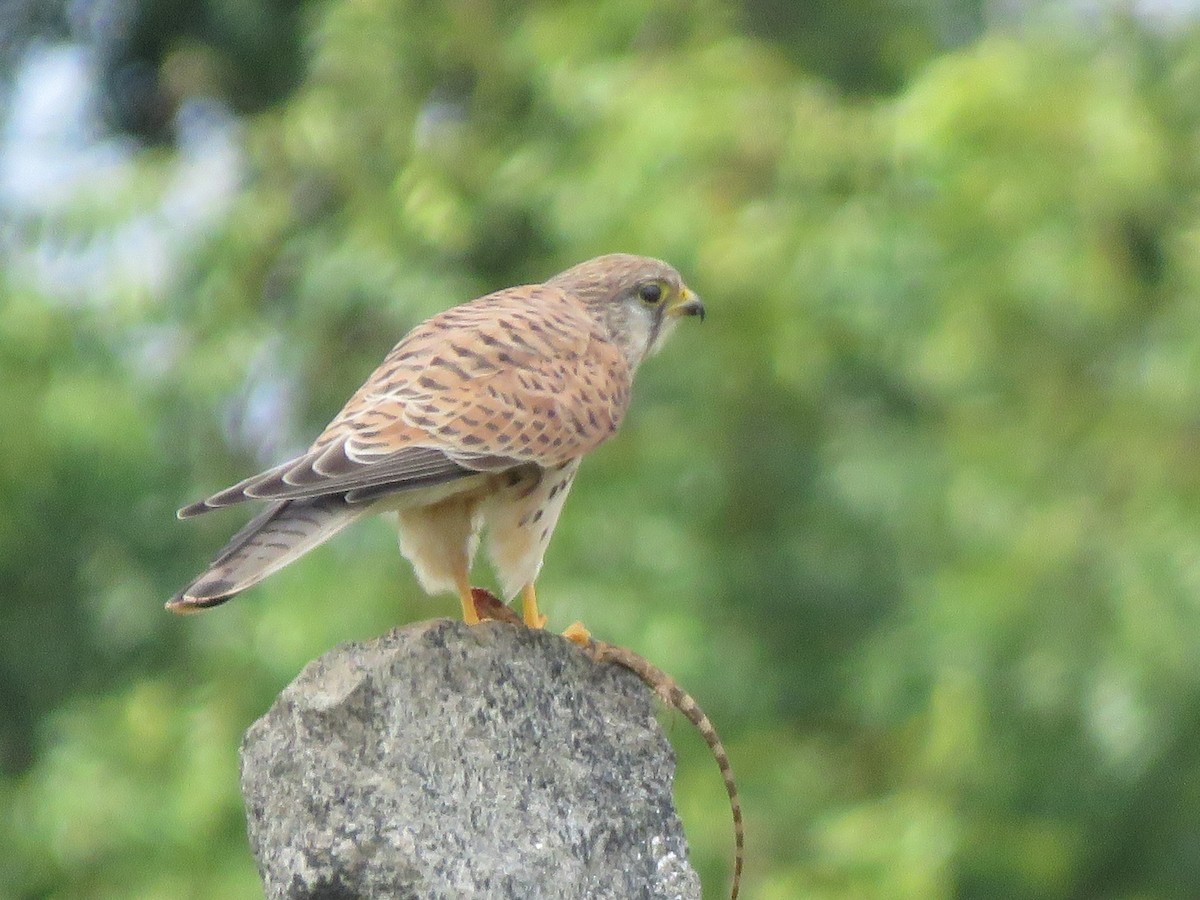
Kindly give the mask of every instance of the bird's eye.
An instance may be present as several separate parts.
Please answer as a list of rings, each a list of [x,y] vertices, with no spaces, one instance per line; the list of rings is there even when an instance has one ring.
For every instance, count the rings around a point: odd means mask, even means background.
[[[663,293],[662,286],[657,283],[653,282],[641,286],[638,291],[640,299],[646,303],[652,305],[656,304],[662,299]]]

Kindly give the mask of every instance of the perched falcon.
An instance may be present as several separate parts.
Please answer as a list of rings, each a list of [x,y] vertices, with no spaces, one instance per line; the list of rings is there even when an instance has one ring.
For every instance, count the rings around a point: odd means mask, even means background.
[[[628,406],[633,378],[641,362],[659,348],[681,316],[705,315],[702,303],[670,265],[654,259],[614,253],[586,261],[539,284],[504,289],[431,317],[404,337],[304,454],[178,511],[180,519],[253,499],[270,504],[232,539],[207,570],[167,603],[168,610],[190,612],[222,603],[303,555],[360,517],[379,512],[397,512],[400,548],[427,592],[457,591],[466,622],[478,622],[468,575],[482,530],[486,530],[493,568],[507,600],[522,592],[525,623],[542,627],[533,584],[581,458],[615,433]]]

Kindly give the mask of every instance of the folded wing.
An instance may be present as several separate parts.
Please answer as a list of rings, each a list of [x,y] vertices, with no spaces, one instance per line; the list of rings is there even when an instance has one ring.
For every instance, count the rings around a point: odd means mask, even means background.
[[[248,500],[297,500],[337,496],[345,503],[355,504],[531,463],[550,468],[583,455],[615,432],[629,402],[630,374],[622,354],[602,338],[583,308],[559,290],[542,285],[505,290],[450,310],[421,324],[396,346],[304,455],[251,477],[179,511],[181,519]]]

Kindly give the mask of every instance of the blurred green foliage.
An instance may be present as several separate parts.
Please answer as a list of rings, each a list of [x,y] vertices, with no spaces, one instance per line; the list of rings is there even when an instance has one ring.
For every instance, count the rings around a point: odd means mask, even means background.
[[[381,522],[360,525],[225,608],[177,620],[159,606],[243,520],[236,511],[176,524],[173,509],[304,446],[399,336],[426,315],[498,286],[540,279],[580,259],[617,249],[670,259],[708,303],[708,323],[681,332],[643,372],[623,434],[587,461],[550,551],[539,592],[556,628],[583,618],[598,636],[635,648],[678,678],[704,705],[728,742],[748,813],[747,896],[759,898],[1186,898],[1200,895],[1200,301],[1200,31],[1151,34],[1131,23],[1077,32],[966,30],[943,34],[910,3],[860,2],[853,28],[822,3],[797,24],[784,3],[421,3],[348,0],[278,14],[304,33],[303,77],[245,124],[253,173],[218,235],[196,244],[168,297],[136,294],[95,305],[52,302],[12,275],[0,276],[0,580],[0,895],[18,897],[252,897],[258,892],[237,790],[238,736],[300,667],[333,644],[458,608],[453,598],[424,599]],[[681,721],[671,725],[681,762],[676,792],[708,896],[723,896],[731,843],[720,781],[703,745]],[[162,151],[145,154],[130,204],[162,182]]]

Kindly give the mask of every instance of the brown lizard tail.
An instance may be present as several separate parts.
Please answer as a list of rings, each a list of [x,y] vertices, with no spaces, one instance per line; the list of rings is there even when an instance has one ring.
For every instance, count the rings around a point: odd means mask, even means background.
[[[633,651],[593,639],[590,648],[597,662],[611,662],[619,664],[633,672],[656,693],[665,704],[679,711],[697,730],[709,748],[718,765],[729,799],[733,822],[735,846],[734,870],[731,891],[731,900],[737,900],[744,861],[744,825],[739,795],[731,764],[726,750],[715,727],[699,705],[673,678]]]

